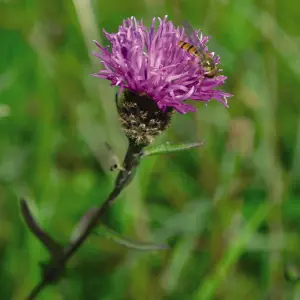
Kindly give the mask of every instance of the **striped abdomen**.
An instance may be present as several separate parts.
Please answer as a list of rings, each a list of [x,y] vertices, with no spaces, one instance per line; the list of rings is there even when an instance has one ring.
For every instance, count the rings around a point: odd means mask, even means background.
[[[180,41],[178,45],[179,45],[179,47],[183,49],[189,53],[195,56],[199,56],[197,48],[191,44],[187,43],[183,41]]]

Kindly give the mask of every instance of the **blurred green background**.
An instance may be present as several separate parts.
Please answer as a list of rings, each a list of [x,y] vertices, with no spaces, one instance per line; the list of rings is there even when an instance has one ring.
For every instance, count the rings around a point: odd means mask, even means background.
[[[40,278],[39,262],[48,259],[46,251],[25,227],[19,211],[19,198],[24,195],[40,224],[60,241],[66,243],[75,224],[88,208],[104,200],[111,189],[115,174],[108,171],[108,154],[103,142],[108,141],[122,159],[127,145],[118,122],[113,99],[115,91],[108,82],[89,76],[100,69],[100,63],[91,53],[96,50],[93,39],[107,45],[101,30],[115,32],[123,19],[132,16],[144,19],[144,24],[149,25],[153,16],[167,16],[178,25],[185,19],[211,37],[208,48],[220,55],[224,72],[228,79],[223,89],[234,94],[228,110],[214,100],[207,105],[194,102],[198,112],[176,116],[171,127],[156,143],[180,143],[205,139],[206,144],[203,148],[161,157],[149,157],[143,161],[136,177],[105,217],[106,224],[134,240],[157,243],[169,243],[170,251],[144,252],[128,249],[102,237],[92,236],[70,262],[66,278],[59,283],[44,290],[37,299],[96,299],[107,300],[130,299],[134,300],[149,299],[300,299],[300,286],[283,275],[300,266],[300,105],[298,93],[300,78],[300,3],[291,1],[269,0],[214,0],[210,1],[152,0],[110,1],[106,0],[28,1],[5,0],[0,2],[0,130],[0,299],[24,299]]]

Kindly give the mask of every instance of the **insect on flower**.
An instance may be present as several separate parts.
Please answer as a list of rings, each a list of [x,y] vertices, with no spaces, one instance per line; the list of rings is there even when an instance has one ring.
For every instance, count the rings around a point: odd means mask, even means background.
[[[223,85],[227,77],[219,74],[217,66],[220,60],[220,56],[215,56],[207,51],[206,44],[209,38],[202,35],[198,37],[197,32],[190,29],[190,25],[186,25],[186,29],[191,35],[187,36],[184,28],[175,26],[165,15],[164,19],[154,17],[150,27],[145,26],[142,21],[132,17],[124,20],[116,33],[108,33],[104,29],[104,33],[111,45],[110,49],[95,42],[99,52],[93,54],[100,59],[103,68],[93,76],[110,81],[111,85],[120,87],[117,99],[117,108],[123,131],[132,143],[143,147],[149,145],[163,132],[170,126],[174,111],[183,114],[196,111],[195,107],[187,103],[187,99],[209,103],[213,98],[228,108],[227,99],[233,95],[216,88]],[[188,50],[196,55],[189,55]],[[183,42],[179,48],[179,41]]]
[[[93,54],[100,59],[103,68],[93,76],[110,81],[111,85],[119,87],[119,95],[125,96],[126,109],[131,121],[125,121],[129,126],[133,120],[138,127],[135,131],[140,132],[142,123],[149,129],[152,121],[156,114],[160,116],[167,114],[167,120],[154,122],[161,132],[166,129],[165,124],[169,122],[169,112],[176,111],[182,114],[196,111],[196,108],[186,101],[189,99],[204,102],[208,102],[214,99],[228,107],[227,100],[232,95],[219,89],[225,82],[227,77],[219,74],[217,67],[220,60],[220,56],[213,56],[206,48],[208,37],[202,35],[198,37],[197,32],[190,28],[188,24],[185,28],[175,26],[166,16],[162,18],[153,18],[151,26],[147,27],[140,21],[133,17],[124,20],[116,33],[103,32],[111,45],[110,49],[95,42],[99,52]],[[178,46],[180,40],[194,46],[197,51],[197,57],[189,54]],[[137,114],[140,110],[144,112],[143,117],[137,122]],[[120,111],[124,113],[124,106]],[[163,127],[156,124],[164,124]],[[185,33],[187,29],[189,36]]]
[[[186,35],[190,38],[190,43],[181,40],[178,44],[180,48],[195,56],[199,58],[199,63],[204,72],[204,76],[208,78],[212,78],[216,76],[217,75],[219,70],[214,61],[213,57],[205,51],[205,46],[203,45],[202,44],[200,39],[196,33],[196,32],[192,27],[187,21],[184,21],[184,27]]]

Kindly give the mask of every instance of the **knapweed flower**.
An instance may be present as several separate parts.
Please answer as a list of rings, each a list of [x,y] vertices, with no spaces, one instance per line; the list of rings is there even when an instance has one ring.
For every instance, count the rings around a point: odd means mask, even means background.
[[[191,54],[179,46],[180,40],[190,43],[191,39],[185,32],[184,28],[175,27],[171,21],[167,21],[167,16],[163,20],[158,17],[159,25],[155,27],[157,21],[154,17],[150,28],[145,27],[142,21],[138,21],[133,17],[124,21],[117,33],[110,34],[104,31],[106,37],[111,44],[111,49],[103,47],[95,42],[101,53],[94,53],[101,61],[104,67],[94,76],[110,80],[112,85],[119,86],[123,105],[119,105],[119,112],[125,133],[130,138],[134,135],[133,139],[139,144],[138,137],[141,139],[140,143],[146,145],[152,142],[153,138],[167,127],[171,117],[171,113],[175,110],[182,114],[192,111],[196,111],[194,107],[186,103],[187,98],[206,102],[215,99],[227,106],[227,97],[232,96],[215,88],[224,84],[226,77],[218,74],[212,78],[206,77],[197,56]],[[206,45],[209,37],[204,37],[195,32],[204,51],[208,53]],[[219,57],[209,52],[215,64],[219,65]],[[149,137],[141,137],[146,129]],[[141,117],[136,117],[138,112]],[[130,128],[131,133],[127,132]]]

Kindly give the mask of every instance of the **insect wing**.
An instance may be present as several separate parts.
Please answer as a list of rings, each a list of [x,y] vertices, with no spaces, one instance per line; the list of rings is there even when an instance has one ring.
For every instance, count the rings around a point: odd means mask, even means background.
[[[189,40],[190,43],[201,50],[203,50],[203,45],[202,47],[201,42],[199,38],[196,33],[196,32],[187,20],[184,20],[184,21],[183,25],[185,30],[185,34],[188,36]]]
[[[113,150],[110,145],[106,142],[105,141],[106,148],[107,148],[109,152],[110,166],[110,171],[119,170],[125,170],[119,162],[119,160],[117,156],[113,151]]]

